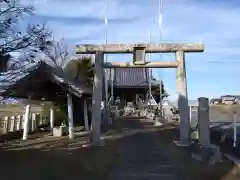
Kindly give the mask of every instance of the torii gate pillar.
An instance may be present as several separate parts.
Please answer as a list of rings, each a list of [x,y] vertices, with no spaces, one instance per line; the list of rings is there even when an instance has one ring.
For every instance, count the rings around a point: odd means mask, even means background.
[[[101,143],[101,128],[100,130],[101,124],[101,106],[102,98],[103,92],[102,94],[103,86],[103,66],[104,54],[101,52],[96,52],[95,59],[95,72],[93,86],[92,105],[92,135],[91,133],[92,143],[95,145],[100,145]]]
[[[189,142],[190,125],[189,108],[188,102],[187,83],[186,76],[185,59],[185,55],[183,51],[177,51],[176,54],[176,61],[178,64],[177,68],[176,69],[176,79],[177,101],[179,110],[180,122],[180,143],[183,144],[188,144]]]
[[[166,43],[164,44],[119,44],[97,45],[89,44],[81,45],[77,45],[77,54],[96,54],[95,63],[95,71],[93,91],[93,108],[92,112],[93,124],[93,140],[100,143],[100,126],[101,112],[100,112],[102,96],[102,84],[103,68],[140,68],[138,67],[147,68],[176,68],[176,80],[178,100],[178,107],[180,111],[180,144],[188,144],[189,142],[190,122],[188,100],[186,74],[184,53],[199,52],[204,52],[204,45],[200,43],[196,44],[176,44]],[[107,63],[103,64],[104,53],[117,54],[127,53],[134,54],[134,57],[141,60],[143,61],[137,61],[134,63]],[[145,53],[175,53],[176,57],[176,61],[145,62]]]

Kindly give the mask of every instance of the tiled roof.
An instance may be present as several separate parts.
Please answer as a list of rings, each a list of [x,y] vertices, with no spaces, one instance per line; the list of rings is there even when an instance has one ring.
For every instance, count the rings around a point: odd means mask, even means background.
[[[49,80],[59,85],[64,89],[78,97],[81,97],[83,93],[84,94],[91,94],[92,92],[91,88],[89,88],[83,83],[79,81],[75,81],[69,78],[68,75],[60,70],[49,65],[44,62],[40,62],[35,65],[27,69],[18,80],[14,82],[8,86],[6,88],[1,94],[2,96],[6,96],[12,93],[10,92],[21,87],[23,82],[28,82],[26,83],[30,84],[35,81],[32,79],[36,79],[41,80],[42,78],[42,81]],[[42,76],[36,76],[33,74],[37,72]]]
[[[147,68],[115,68],[114,77],[114,84],[115,86],[124,87],[143,87],[148,86],[149,72]]]

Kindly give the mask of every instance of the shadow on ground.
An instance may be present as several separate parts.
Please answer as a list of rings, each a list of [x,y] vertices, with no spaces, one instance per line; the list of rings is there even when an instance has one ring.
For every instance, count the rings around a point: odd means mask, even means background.
[[[178,128],[172,124],[168,124],[162,127],[157,128],[153,128],[151,121],[139,119],[128,118],[126,119],[117,119],[114,124],[104,128],[104,134],[106,141],[106,145],[102,147],[83,147],[88,138],[85,136],[77,136],[73,141],[66,138],[42,138],[26,142],[18,141],[14,141],[1,146],[0,151],[0,169],[1,177],[5,180],[12,180],[19,179],[30,180],[70,179],[74,178],[90,180],[115,180],[122,179],[126,180],[143,179],[162,179],[203,180],[229,180],[240,179],[238,174],[239,170],[229,161],[215,165],[209,165],[198,162],[192,159],[188,149],[177,147],[173,144],[173,140],[177,140],[179,135]]]

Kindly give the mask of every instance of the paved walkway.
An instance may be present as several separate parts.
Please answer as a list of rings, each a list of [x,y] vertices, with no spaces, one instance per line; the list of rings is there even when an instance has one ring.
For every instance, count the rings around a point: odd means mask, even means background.
[[[144,128],[143,125],[145,123],[140,123],[139,120],[124,120],[123,125],[129,128],[136,131],[139,129],[141,132],[137,133],[122,140],[121,148],[121,152],[119,156],[117,165],[113,170],[110,176],[110,180],[161,180],[176,180],[178,179],[173,165],[168,161],[168,156],[166,152],[168,150],[163,147],[157,147],[157,141],[161,140],[156,134],[152,128]]]

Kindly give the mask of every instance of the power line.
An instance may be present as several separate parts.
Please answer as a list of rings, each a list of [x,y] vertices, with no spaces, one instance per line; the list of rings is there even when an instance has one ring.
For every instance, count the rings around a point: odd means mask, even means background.
[[[158,23],[159,37],[160,43],[162,43],[163,35],[163,0],[158,0]],[[160,60],[162,60],[162,53],[160,53]]]
[[[105,43],[107,46],[108,42],[108,7],[109,9],[108,5],[109,7],[108,2],[109,4],[108,0],[106,0],[105,3],[105,15],[104,19],[105,31]],[[104,55],[107,57],[105,58],[107,63],[108,61],[108,54]]]
[[[162,41],[163,31],[163,0],[158,0],[158,24],[160,39],[160,41]]]
[[[108,0],[106,0],[105,3],[105,14],[104,21],[105,33],[104,37],[105,35],[105,43],[107,46],[108,42]],[[105,108],[107,108],[108,98],[108,69],[105,69],[104,72],[104,85],[105,89],[104,87],[105,91]],[[103,55],[105,56],[105,61],[108,62],[108,54]]]
[[[163,0],[158,0],[158,23],[159,39],[160,43],[162,43],[163,37]],[[163,58],[162,53],[160,53],[160,59],[162,62]]]

